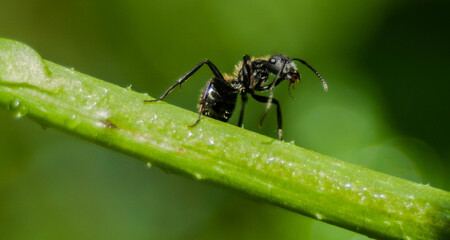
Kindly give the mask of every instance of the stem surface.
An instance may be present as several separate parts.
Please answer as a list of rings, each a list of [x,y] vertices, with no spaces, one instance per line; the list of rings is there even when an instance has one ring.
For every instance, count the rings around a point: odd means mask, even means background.
[[[430,186],[416,183],[354,165],[246,130],[203,116],[198,126],[191,128],[187,126],[195,122],[197,114],[162,102],[144,104],[143,100],[152,98],[146,95],[102,81],[42,59],[35,51],[23,44],[10,40],[0,38],[0,104],[11,111],[16,117],[26,116],[46,127],[53,127],[134,157],[168,171],[182,174],[198,180],[214,183],[244,193],[249,196],[371,237],[387,239],[450,239],[450,193]]]

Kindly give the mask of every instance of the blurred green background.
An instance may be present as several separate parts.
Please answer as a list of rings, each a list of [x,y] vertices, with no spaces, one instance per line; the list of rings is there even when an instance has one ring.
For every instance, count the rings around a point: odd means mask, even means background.
[[[320,83],[310,71],[301,67],[303,79],[293,92],[294,100],[288,96],[286,82],[276,89],[275,96],[282,104],[286,142],[294,140],[297,145],[380,171],[446,190],[450,190],[450,107],[450,60],[449,1],[415,0],[411,1],[361,0],[332,1],[320,0],[245,1],[169,0],[90,1],[84,0],[61,1],[53,0],[0,0],[0,36],[24,42],[39,52],[43,58],[122,86],[132,85],[133,90],[159,96],[175,81],[197,63],[208,57],[223,72],[232,72],[235,64],[246,54],[257,56],[278,53],[305,59],[325,77],[329,85],[329,92],[324,94]],[[6,110],[0,110],[0,235],[2,239],[366,239],[361,235],[304,217],[286,210],[249,200],[230,191],[165,173],[133,159],[51,129],[45,130],[29,120],[15,119]],[[205,68],[167,98],[168,102],[195,111],[200,90],[212,73]],[[245,128],[277,138],[275,112],[271,113],[261,130],[257,124],[265,106],[252,100],[248,103]],[[230,124],[238,122],[235,115]]]

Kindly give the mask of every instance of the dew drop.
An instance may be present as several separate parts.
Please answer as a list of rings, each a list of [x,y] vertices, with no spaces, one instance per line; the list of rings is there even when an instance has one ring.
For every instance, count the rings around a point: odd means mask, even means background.
[[[271,157],[267,159],[266,162],[266,163],[270,163],[276,159],[273,157]]]
[[[348,190],[349,189],[351,189],[352,185],[352,184],[347,182],[347,183],[344,184],[344,188]]]
[[[9,105],[9,110],[13,111],[17,109],[20,105],[20,101],[19,99],[15,99],[11,101]]]
[[[318,220],[322,220],[323,218],[323,216],[321,214],[317,213],[315,215]]]
[[[8,106],[8,109],[13,113],[14,117],[19,118],[24,117],[28,112],[28,111],[27,107],[23,104],[21,102],[19,99],[15,99],[11,101]]]
[[[155,113],[152,118],[151,116],[150,120],[149,118],[150,122],[151,123],[155,123],[157,121],[158,117]]]
[[[197,180],[201,180],[202,178],[201,174],[197,173],[196,175],[195,173],[195,177]]]
[[[15,117],[18,118],[24,117],[24,116],[28,114],[28,109],[23,105],[21,105],[20,110],[15,113]]]
[[[66,124],[69,129],[73,129],[77,127],[80,123],[80,119],[74,114],[72,114],[72,115],[66,122]]]
[[[152,166],[151,162],[147,162],[146,165],[147,168],[151,168]]]
[[[103,122],[99,121],[95,123],[95,126],[102,128],[105,128],[106,126],[107,125]]]
[[[323,178],[324,177],[327,175],[322,171],[319,171],[319,176]]]
[[[110,115],[109,111],[105,110],[100,110],[102,111],[97,111],[96,113],[98,117],[102,119],[106,119],[110,117]]]

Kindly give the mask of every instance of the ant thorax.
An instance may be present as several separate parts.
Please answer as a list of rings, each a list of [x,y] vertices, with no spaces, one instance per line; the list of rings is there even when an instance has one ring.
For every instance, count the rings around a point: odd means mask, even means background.
[[[254,89],[259,89],[265,85],[268,80],[270,73],[267,68],[269,56],[263,57],[252,57],[248,63],[249,69],[245,69],[243,66],[243,61],[241,61],[235,65],[235,70],[232,75],[225,74],[224,79],[235,89],[240,93],[244,93]],[[246,77],[247,74],[250,77]]]

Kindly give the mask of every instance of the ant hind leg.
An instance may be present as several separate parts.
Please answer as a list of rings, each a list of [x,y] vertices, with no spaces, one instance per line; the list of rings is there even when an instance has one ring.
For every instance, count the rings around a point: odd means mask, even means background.
[[[201,116],[203,112],[203,109],[206,103],[206,100],[209,94],[208,90],[211,86],[213,79],[211,79],[208,83],[206,88],[203,91],[201,97],[202,95],[199,105],[198,116],[196,122],[193,124],[188,126],[190,127],[194,127],[199,123]]]
[[[216,78],[221,79],[225,81],[222,75],[218,69],[211,61],[207,60],[206,60],[204,61],[203,61],[197,65],[187,73],[174,84],[160,97],[156,99],[152,100],[144,100],[144,102],[154,102],[163,100],[173,89],[179,85],[180,85],[186,81],[196,72],[205,64],[207,64],[213,73]]]

